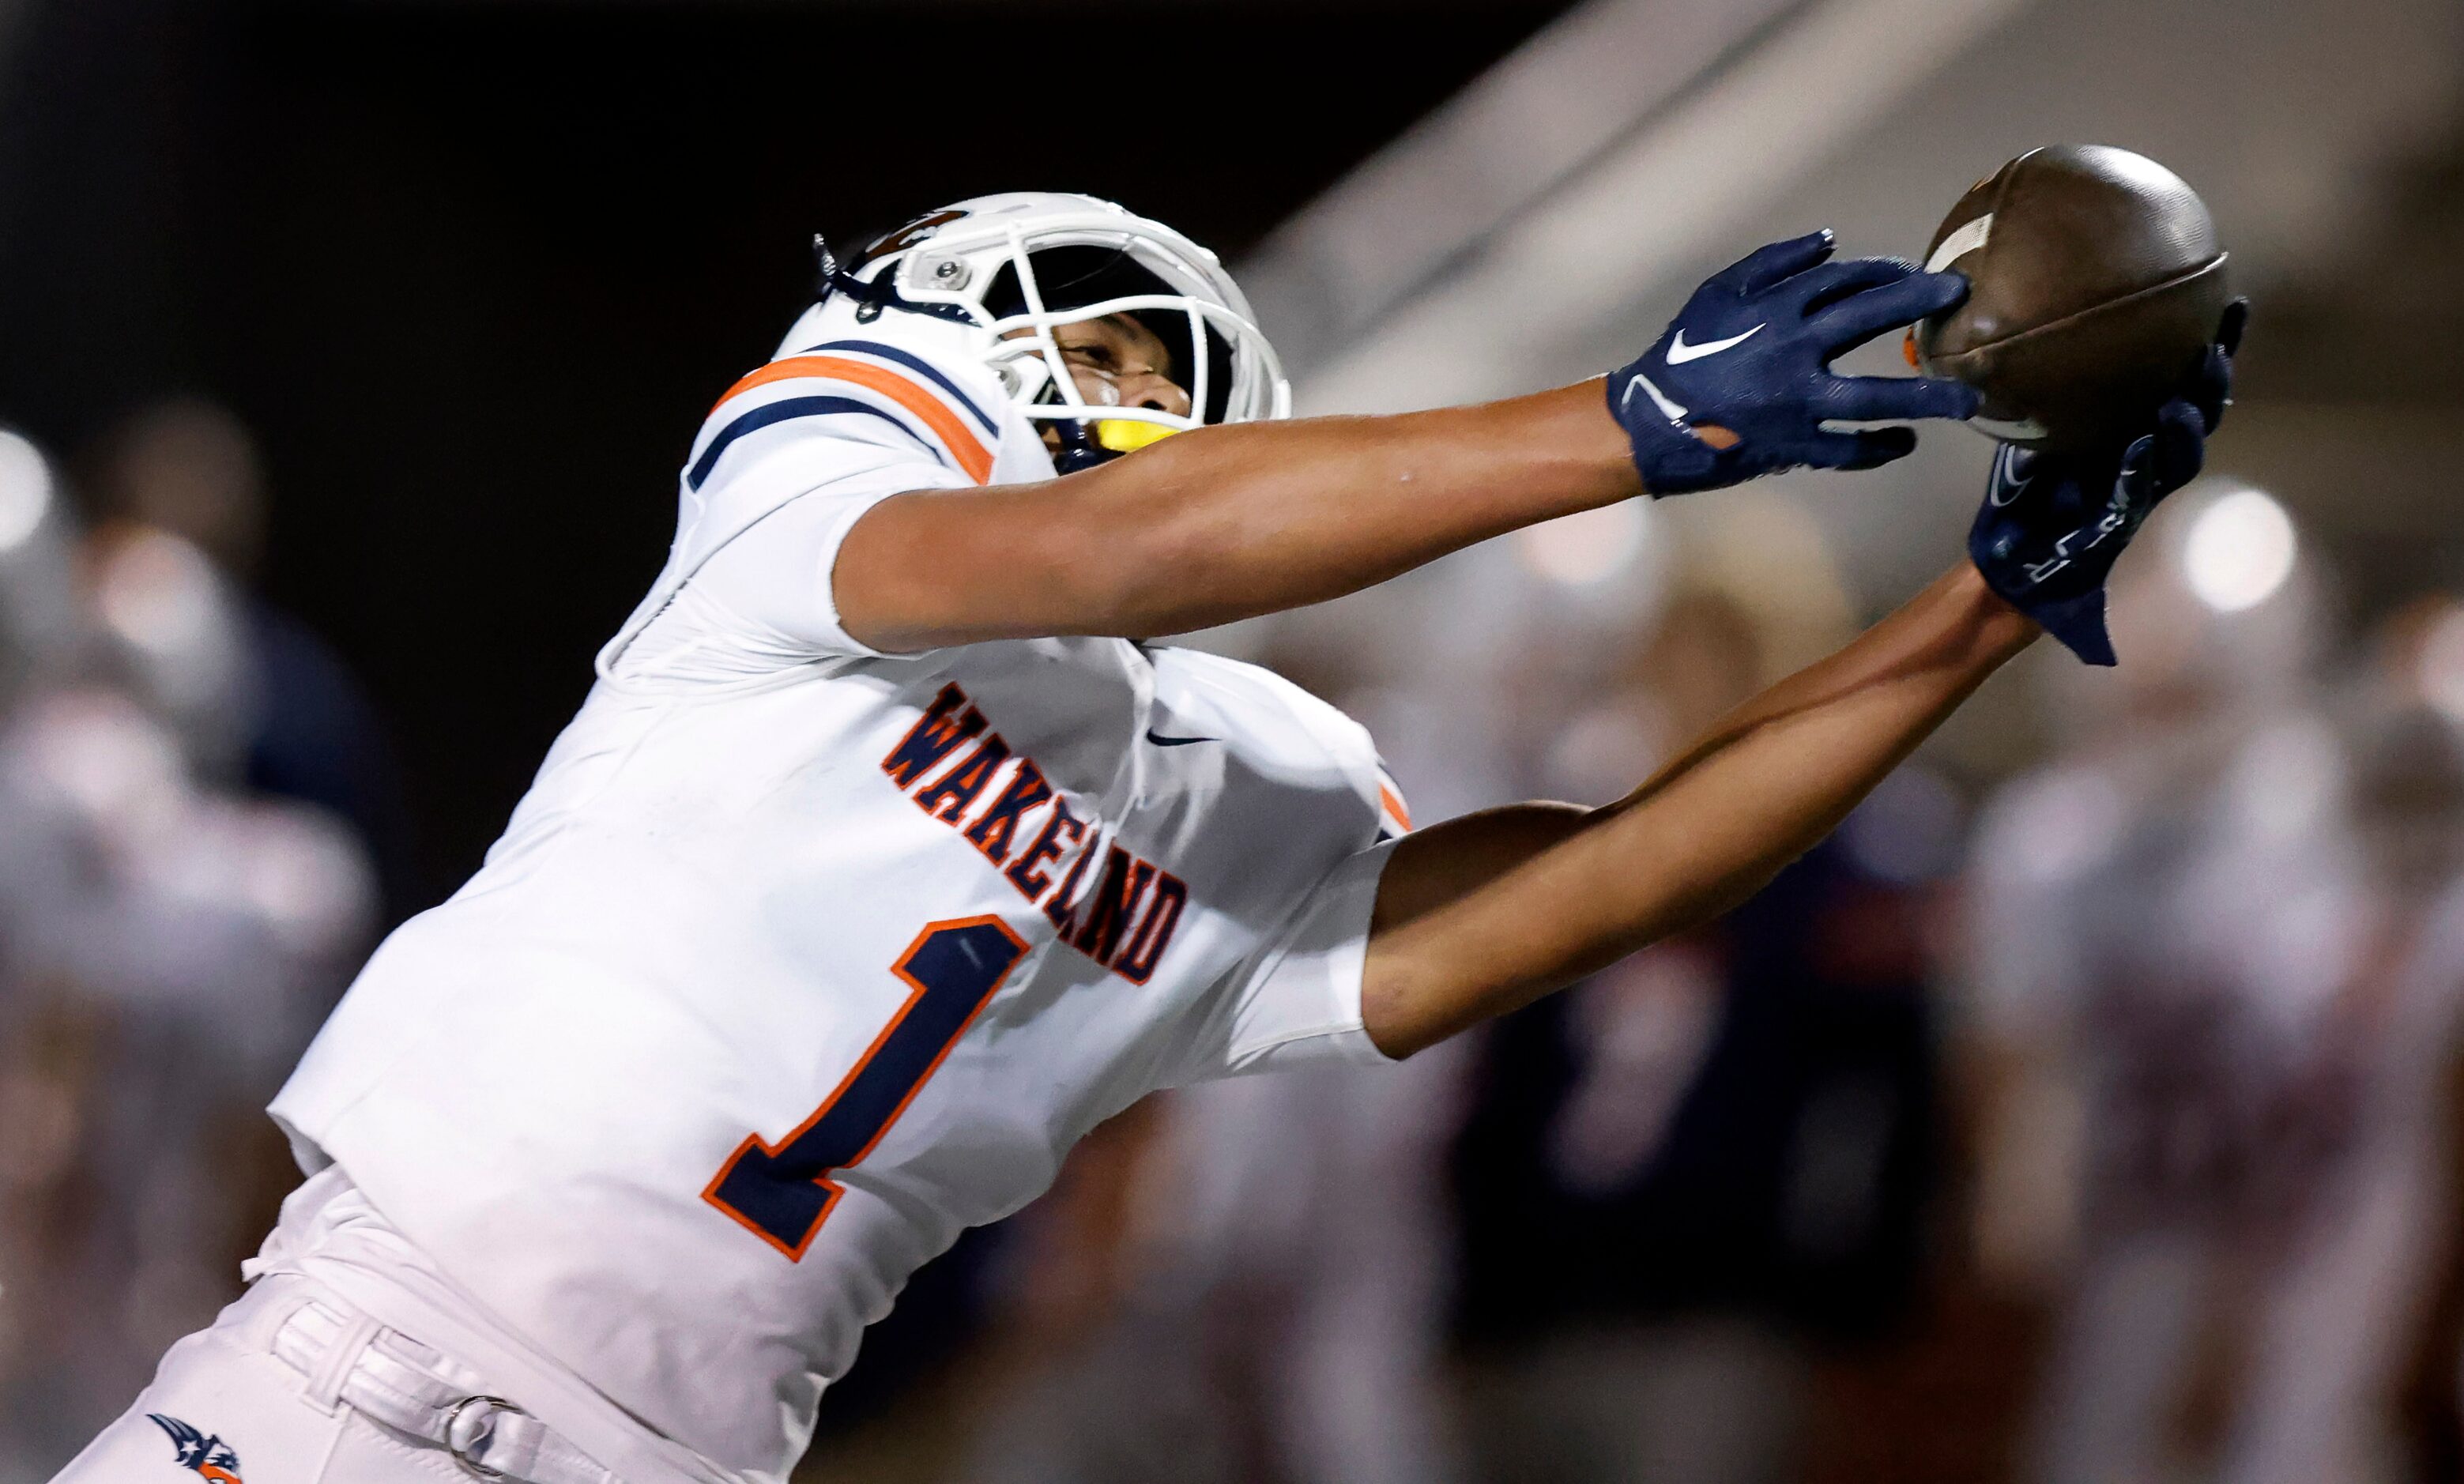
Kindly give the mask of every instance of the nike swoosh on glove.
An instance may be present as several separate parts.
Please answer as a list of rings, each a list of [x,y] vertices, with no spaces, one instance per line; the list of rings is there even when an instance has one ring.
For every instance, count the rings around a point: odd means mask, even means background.
[[[1903,261],[1871,257],[1832,262],[1834,236],[1826,230],[1764,247],[1702,284],[1652,349],[1607,379],[1609,408],[1629,435],[1635,464],[1649,493],[1658,496],[1723,487],[1789,468],[1871,469],[1907,454],[1917,442],[1911,427],[1833,431],[1823,424],[1969,417],[1978,407],[1979,394],[1960,382],[1925,378],[1841,377],[1829,370],[1831,360],[1892,329],[1958,304],[1967,295],[1967,280],[1955,273],[1926,273]]]
[[[2105,621],[2105,581],[2117,557],[2159,502],[2195,477],[2203,466],[2205,438],[2214,430],[2230,402],[2232,360],[2247,319],[2247,302],[2236,298],[2227,309],[2216,340],[2179,395],[2160,408],[2152,430],[2107,453],[2059,456],[2005,446],[1996,454],[1986,498],[1969,537],[1969,556],[1993,591],[2026,614],[2087,664],[2109,666],[2117,663]]]

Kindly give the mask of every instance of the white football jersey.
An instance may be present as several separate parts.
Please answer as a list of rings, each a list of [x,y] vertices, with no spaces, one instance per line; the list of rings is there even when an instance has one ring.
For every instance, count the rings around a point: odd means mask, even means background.
[[[479,871],[451,900],[405,925],[376,952],[273,1107],[312,1170],[331,1161],[454,1285],[610,1402],[738,1477],[782,1479],[804,1445],[819,1397],[919,1264],[1045,1190],[1074,1140],[1152,1090],[1261,1067],[1379,1057],[1360,1027],[1359,971],[1385,839],[1407,825],[1363,729],[1271,673],[1199,653],[1087,637],[978,644],[898,658],[869,650],[839,628],[827,580],[840,541],[864,510],[894,492],[1052,477],[1040,439],[983,372],[870,339],[804,347],[792,338],[780,359],[737,384],[707,420],[681,479],[679,534],[658,584],[602,657],[601,679]]]

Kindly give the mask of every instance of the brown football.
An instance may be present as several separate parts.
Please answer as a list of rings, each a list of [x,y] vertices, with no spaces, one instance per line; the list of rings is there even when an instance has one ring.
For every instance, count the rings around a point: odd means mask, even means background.
[[[1926,268],[1962,272],[1971,283],[1969,297],[1953,311],[1919,322],[1909,342],[1912,360],[1928,374],[1956,377],[1985,394],[1975,426],[2008,442],[2057,449],[2082,447],[2135,436],[2197,364],[2227,306],[2226,258],[2207,207],[2180,177],[2145,156],[2102,145],[2056,145],[2022,154],[1969,189],[1947,214],[1927,247]]]

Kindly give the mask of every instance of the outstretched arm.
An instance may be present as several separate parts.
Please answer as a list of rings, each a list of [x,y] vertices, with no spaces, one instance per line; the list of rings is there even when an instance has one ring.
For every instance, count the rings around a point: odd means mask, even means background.
[[[1533,803],[1469,816],[1406,839],[1384,867],[1370,930],[1362,990],[1364,1029],[1382,1051],[1401,1057],[1579,978],[1649,943],[1720,915],[1814,845],[1992,672],[2047,629],[2089,664],[2114,663],[2103,622],[2103,586],[2114,560],[2156,504],[2200,472],[2205,441],[2230,403],[2231,362],[2246,313],[2238,302],[2226,313],[2217,343],[2146,433],[2123,447],[2064,455],[2000,452],[1969,540],[1969,558],[1851,644],[1749,701],[1624,800],[1597,811]]]
[[[1531,803],[1478,813],[1419,832],[1399,844],[1382,878],[1369,942],[1363,993],[1364,1026],[1389,1056],[1405,1056],[1580,978],[1652,942],[1708,920],[1736,905],[1819,840],[1984,680],[2036,637],[2039,628],[1991,591],[1976,569],[1964,563],[1839,652],[1784,680],[1727,716],[1692,748],[1624,799],[1597,810]]]
[[[1326,600],[1521,526],[1635,496],[1713,488],[1785,467],[1869,468],[1909,451],[1911,429],[1830,430],[1824,424],[1969,416],[1975,394],[1956,382],[1834,376],[1828,361],[1856,344],[1958,300],[1965,281],[1885,259],[1831,260],[1827,232],[1765,248],[1706,282],[1651,351],[1612,377],[1505,402],[1393,417],[1327,419],[1200,428],[1094,469],[1034,485],[898,494],[865,513],[840,547],[832,579],[838,621],[855,638],[881,650],[909,651],[982,640],[1065,634],[1156,636]]]
[[[842,624],[869,645],[898,652],[990,639],[1081,633],[1142,636],[1179,632],[1331,599],[1517,527],[1642,493],[1626,440],[1595,382],[1500,403],[1385,418],[1333,418],[1199,428],[1102,467],[1045,484],[901,494],[874,508],[850,531],[838,558],[833,586]]]

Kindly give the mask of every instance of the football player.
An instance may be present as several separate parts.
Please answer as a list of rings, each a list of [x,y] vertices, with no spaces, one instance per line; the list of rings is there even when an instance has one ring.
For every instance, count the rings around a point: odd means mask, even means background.
[[[165,1463],[165,1417],[221,1439],[254,1484],[424,1478],[442,1466],[538,1483],[782,1480],[805,1447],[819,1397],[920,1263],[1045,1189],[1075,1139],[1154,1089],[1245,1072],[1403,1058],[1724,909],[1813,843],[2043,622],[2100,657],[2101,577],[2150,503],[2192,474],[2224,394],[2225,347],[2141,440],[2087,459],[2002,460],[1972,556],[1855,643],[1739,709],[1621,802],[1595,810],[1529,803],[1411,831],[1406,806],[1360,726],[1268,672],[1145,640],[1336,597],[1516,527],[1624,499],[1705,491],[1788,467],[1875,468],[1914,446],[1910,421],[1972,413],[1974,393],[1946,381],[1833,375],[1838,353],[1960,300],[1964,280],[1881,259],[1835,260],[1827,232],[1768,246],[1705,283],[1644,356],[1608,378],[1497,404],[1394,417],[1284,421],[1289,395],[1242,295],[1211,254],[1163,226],[1087,197],[1012,193],[937,210],[825,271],[823,297],[710,414],[681,471],[678,535],[649,594],[599,657],[599,682],[475,877],[381,947],[272,1108],[309,1173],[222,1320],[173,1348],[150,1389],[63,1477],[121,1481]]]

